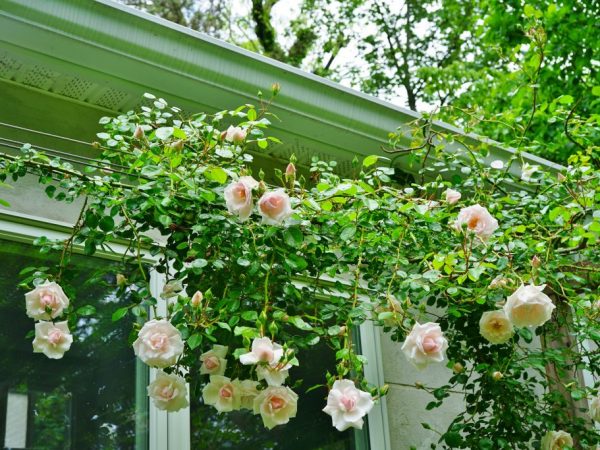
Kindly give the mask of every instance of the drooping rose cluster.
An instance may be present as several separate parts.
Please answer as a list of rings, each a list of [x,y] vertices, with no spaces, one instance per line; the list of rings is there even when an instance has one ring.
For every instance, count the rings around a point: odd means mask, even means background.
[[[35,353],[42,353],[49,358],[54,359],[61,359],[65,352],[69,350],[73,341],[73,337],[69,330],[67,321],[53,322],[53,320],[61,316],[69,306],[69,299],[65,294],[61,286],[54,282],[47,280],[31,291],[25,294],[26,308],[27,315],[35,320],[40,320],[35,325],[35,337],[33,341],[33,348]]]
[[[225,376],[227,347],[216,345],[210,350],[202,354],[200,358],[202,362],[201,373],[210,375],[209,383],[203,388],[203,398],[205,403],[213,406],[220,412],[228,412],[241,409],[249,409],[255,414],[260,414],[266,427],[270,429],[277,425],[288,423],[290,419],[296,416],[298,395],[288,387],[283,385],[291,367],[288,356],[281,345],[273,342],[267,337],[254,339],[250,352],[240,355],[239,360],[242,365],[254,365],[257,381],[249,379],[231,379]],[[259,381],[264,381],[263,386]]]
[[[153,319],[144,324],[133,344],[133,348],[137,357],[147,365],[162,369],[175,365],[184,350],[184,344],[180,332],[166,319]],[[187,394],[187,388],[184,378],[176,374],[168,374],[159,369],[154,381],[147,388],[148,395],[153,399],[155,406],[159,409],[169,411],[176,411],[188,405]],[[170,288],[167,288],[167,295],[170,295]]]

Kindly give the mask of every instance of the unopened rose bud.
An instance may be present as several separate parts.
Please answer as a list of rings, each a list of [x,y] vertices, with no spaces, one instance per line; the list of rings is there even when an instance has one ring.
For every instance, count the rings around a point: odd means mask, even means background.
[[[225,140],[225,139],[227,135],[227,131],[224,131],[220,133],[220,140]]]
[[[342,326],[341,325],[340,330],[338,334],[339,336],[343,336],[345,335],[347,331],[347,327],[346,326]]]
[[[258,187],[259,192],[265,192],[267,189],[267,187],[264,181],[260,181]]]
[[[271,85],[271,91],[274,96],[278,94],[279,93],[281,89],[281,85],[278,83],[276,82]]]
[[[457,374],[459,374],[463,372],[464,370],[464,366],[460,363],[458,362],[453,365],[453,372]]]
[[[138,140],[143,138],[145,134],[143,129],[141,126],[137,126],[133,134],[133,138],[138,139]]]
[[[498,381],[502,379],[503,377],[503,376],[502,372],[496,371],[492,374],[492,379],[493,377],[494,381]]]
[[[121,275],[120,273],[116,275],[116,284],[119,286],[124,286],[127,282],[127,281],[126,277],[122,274]]]
[[[286,179],[289,180],[294,178],[296,173],[296,168],[294,164],[293,163],[289,163],[286,168],[285,175]]]
[[[183,140],[179,140],[175,142],[170,146],[175,150],[181,151],[184,147],[184,142]]]
[[[417,381],[416,383],[415,381],[415,388],[418,389],[423,389],[424,387],[424,385],[422,383]]]
[[[558,173],[557,178],[558,181],[562,183],[562,182],[566,181],[567,178],[561,173]]]
[[[509,281],[505,278],[500,276],[497,276],[497,277],[493,279],[489,286],[490,289],[494,289],[503,288],[507,286]]]
[[[196,308],[200,307],[200,306],[202,303],[203,299],[203,295],[201,291],[196,291],[192,297],[190,302],[193,307]]]
[[[531,263],[532,267],[537,268],[539,268],[540,267],[542,263],[540,259],[537,255],[534,255],[531,261]]]

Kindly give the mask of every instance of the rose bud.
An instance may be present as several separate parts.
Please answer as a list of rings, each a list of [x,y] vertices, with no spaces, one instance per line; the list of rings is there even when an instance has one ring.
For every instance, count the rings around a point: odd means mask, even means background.
[[[536,255],[534,255],[531,261],[531,263],[532,267],[537,268],[539,268],[540,267],[542,262],[541,262],[540,258]]]
[[[203,295],[201,291],[196,291],[192,297],[191,300],[191,304],[194,308],[198,308],[202,303],[203,299]]]
[[[502,379],[503,377],[503,376],[502,372],[496,371],[492,374],[492,379],[493,377],[494,381],[498,381]]]
[[[459,374],[463,372],[464,370],[464,366],[460,363],[458,362],[453,365],[453,372],[457,374]]]
[[[145,135],[143,128],[141,126],[137,126],[133,134],[133,138],[138,140],[143,138]]]

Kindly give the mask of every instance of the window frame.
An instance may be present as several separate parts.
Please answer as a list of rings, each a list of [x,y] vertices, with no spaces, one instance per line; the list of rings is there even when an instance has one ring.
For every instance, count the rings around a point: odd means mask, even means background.
[[[191,450],[190,408],[187,407],[175,413],[158,410],[147,397],[145,387],[156,377],[157,369],[148,368],[138,359],[136,367],[136,405],[146,400],[148,407],[147,433],[136,433],[136,448],[147,446],[148,450]],[[43,235],[51,239],[67,239],[73,226],[70,224],[8,210],[2,209],[0,213],[0,239],[32,244],[35,239]],[[367,438],[356,436],[356,450],[391,450],[386,400],[384,396],[376,404],[368,417],[366,430]],[[370,361],[365,367],[366,378],[371,384],[384,385],[383,358],[381,353],[380,332],[371,322],[367,321],[361,325],[359,332],[361,353]],[[154,271],[150,271],[150,286],[152,294],[159,300],[157,307],[159,314],[165,314],[167,305],[159,296],[165,283],[165,276]],[[120,254],[126,252],[127,246],[117,241],[110,244],[112,252],[100,250],[92,257],[113,260],[120,260]],[[143,260],[151,263],[157,259],[146,253]],[[74,253],[82,253],[82,247],[75,245]]]

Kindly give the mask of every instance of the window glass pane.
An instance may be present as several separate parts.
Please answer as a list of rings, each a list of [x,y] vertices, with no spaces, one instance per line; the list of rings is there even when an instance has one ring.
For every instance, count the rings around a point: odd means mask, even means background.
[[[301,387],[292,388],[299,396],[297,416],[285,425],[276,426],[271,430],[265,429],[260,415],[253,415],[251,411],[245,410],[219,414],[214,407],[202,404],[201,393],[193,395],[191,405],[191,419],[192,449],[207,450],[233,449],[238,450],[352,450],[366,448],[363,444],[365,437],[363,433],[357,433],[352,429],[342,432],[337,431],[332,425],[331,417],[321,410],[326,405],[327,390],[323,386],[306,394],[306,389],[314,385],[323,384],[325,374],[328,369],[333,372],[334,368],[334,356],[329,348],[324,345],[318,345],[309,351],[300,353],[298,357],[301,366],[290,368],[290,378],[286,384],[293,387],[297,380],[302,380]]]
[[[113,323],[111,317],[120,300],[114,295],[115,277],[104,274],[92,283],[86,282],[100,268],[105,268],[111,262],[98,258],[74,257],[71,262],[74,267],[73,285],[77,286],[76,307],[90,304],[96,307],[97,313],[92,316],[79,318],[75,329],[70,329],[74,336],[74,343],[61,360],[51,360],[42,354],[32,352],[32,338],[26,338],[27,333],[34,329],[34,321],[26,316],[24,291],[17,286],[20,270],[32,264],[37,265],[44,263],[37,249],[28,245],[0,240],[0,354],[0,448],[49,450],[82,449],[120,450],[125,449],[145,450],[147,446],[147,397],[138,393],[138,398],[144,399],[136,405],[136,389],[145,389],[147,370],[139,366],[128,342],[131,325],[126,319]]]

